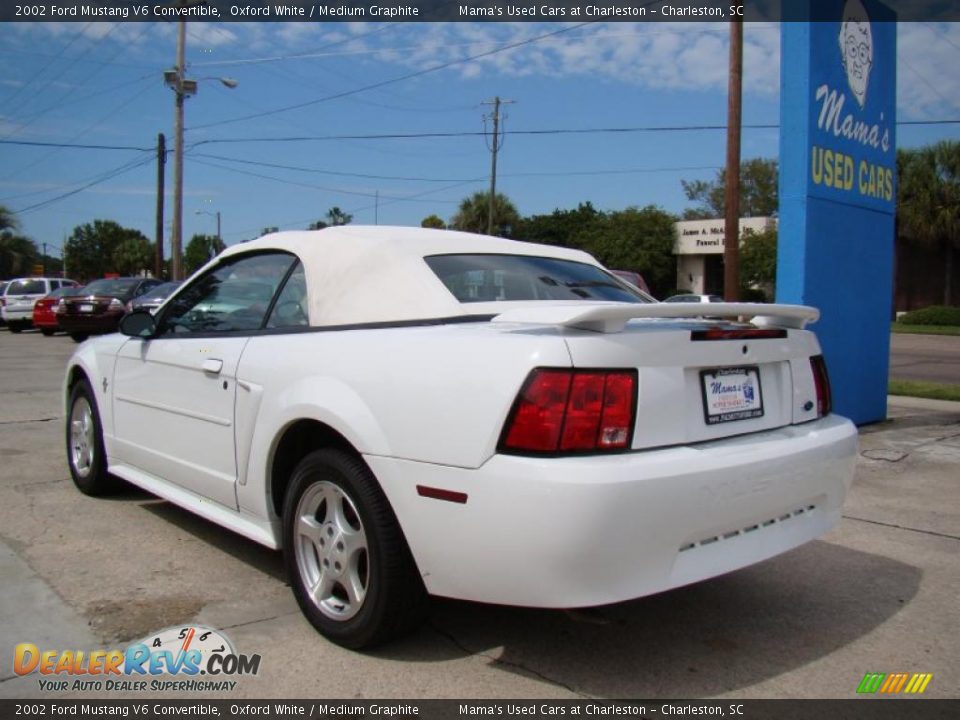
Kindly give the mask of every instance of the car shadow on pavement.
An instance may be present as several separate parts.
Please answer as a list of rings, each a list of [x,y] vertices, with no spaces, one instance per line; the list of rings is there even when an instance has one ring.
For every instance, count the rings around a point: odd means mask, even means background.
[[[222,527],[167,501],[148,495],[151,501],[141,503],[144,509],[204,542],[251,566],[274,579],[286,584],[286,576],[280,553],[235,533],[227,531]]]
[[[709,581],[630,602],[579,612],[522,609],[445,600],[435,601],[431,619],[423,631],[373,654],[396,661],[429,662],[467,654],[489,658],[490,665],[588,696],[618,698],[691,697],[710,696],[750,686],[802,667],[858,640],[891,618],[917,594],[922,573],[918,567],[819,540],[765,563]],[[430,634],[447,644],[448,654],[428,641]]]

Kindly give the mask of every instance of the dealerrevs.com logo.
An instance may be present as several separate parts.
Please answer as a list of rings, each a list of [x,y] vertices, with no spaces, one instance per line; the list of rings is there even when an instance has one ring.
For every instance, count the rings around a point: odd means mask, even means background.
[[[15,646],[13,668],[16,675],[21,676],[37,673],[40,691],[86,690],[93,691],[232,691],[238,683],[232,677],[257,675],[262,656],[237,653],[228,637],[221,632],[204,626],[176,626],[147,636],[123,649],[95,650],[90,651],[41,649],[33,643],[20,643]]]

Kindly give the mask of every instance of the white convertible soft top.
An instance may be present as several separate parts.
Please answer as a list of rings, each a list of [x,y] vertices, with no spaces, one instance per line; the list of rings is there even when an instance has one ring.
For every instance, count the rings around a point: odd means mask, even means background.
[[[498,309],[490,309],[490,303],[461,304],[422,259],[427,256],[447,254],[507,254],[560,258],[599,266],[593,257],[581,251],[454,231],[404,227],[346,225],[315,231],[288,231],[269,234],[255,240],[229,247],[219,257],[258,250],[279,249],[295,253],[303,261],[308,287],[311,325],[320,326],[443,318],[481,314],[493,314],[516,303],[498,303]]]
[[[543,324],[605,332],[620,332],[631,318],[735,317],[753,317],[756,324],[798,328],[819,318],[818,310],[802,306],[741,304],[631,303],[599,303],[595,301],[537,301],[460,303],[425,262],[424,257],[447,254],[506,254],[557,258],[602,267],[590,254],[576,250],[455,231],[405,227],[347,225],[315,231],[291,231],[274,233],[226,249],[219,258],[260,250],[284,250],[295,254],[302,260],[307,281],[311,326],[324,326],[428,320],[475,315],[495,315],[496,322]]]

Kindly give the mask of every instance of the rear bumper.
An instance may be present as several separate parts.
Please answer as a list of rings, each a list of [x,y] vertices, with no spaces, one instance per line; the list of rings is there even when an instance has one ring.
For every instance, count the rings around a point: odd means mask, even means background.
[[[619,602],[705,579],[762,561],[822,535],[835,525],[852,478],[857,446],[857,430],[847,419],[831,416],[818,421],[745,436],[687,446],[613,456],[552,459],[498,455],[474,470],[370,456],[366,458],[391,501],[430,593],[485,602],[544,607],[581,607]],[[462,505],[418,496],[417,484],[467,493],[468,501]]]
[[[33,307],[4,307],[0,313],[4,321],[10,323],[21,323],[32,324],[33,311]]]
[[[67,332],[102,333],[116,332],[124,313],[120,311],[113,313],[107,313],[98,315],[62,314],[58,316],[58,322],[59,328]]]

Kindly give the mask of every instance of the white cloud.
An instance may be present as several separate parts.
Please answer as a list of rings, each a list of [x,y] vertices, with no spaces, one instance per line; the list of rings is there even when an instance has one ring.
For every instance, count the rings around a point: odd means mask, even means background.
[[[452,67],[450,71],[468,79],[486,72],[510,76],[589,77],[656,89],[697,90],[725,90],[728,47],[728,26],[712,23],[660,23],[653,25],[616,24],[574,30],[490,54]],[[409,32],[387,47],[372,40],[368,47],[379,48],[375,55],[381,61],[422,69],[471,57],[537,37],[561,28],[559,24],[456,23],[408,26]],[[777,93],[779,85],[779,36],[776,25],[750,24],[746,28],[744,44],[746,91],[768,95]]]
[[[954,70],[960,62],[960,23],[903,23],[898,25],[898,66],[897,91],[898,111],[902,119],[915,120],[955,117],[960,109],[960,77]]]

